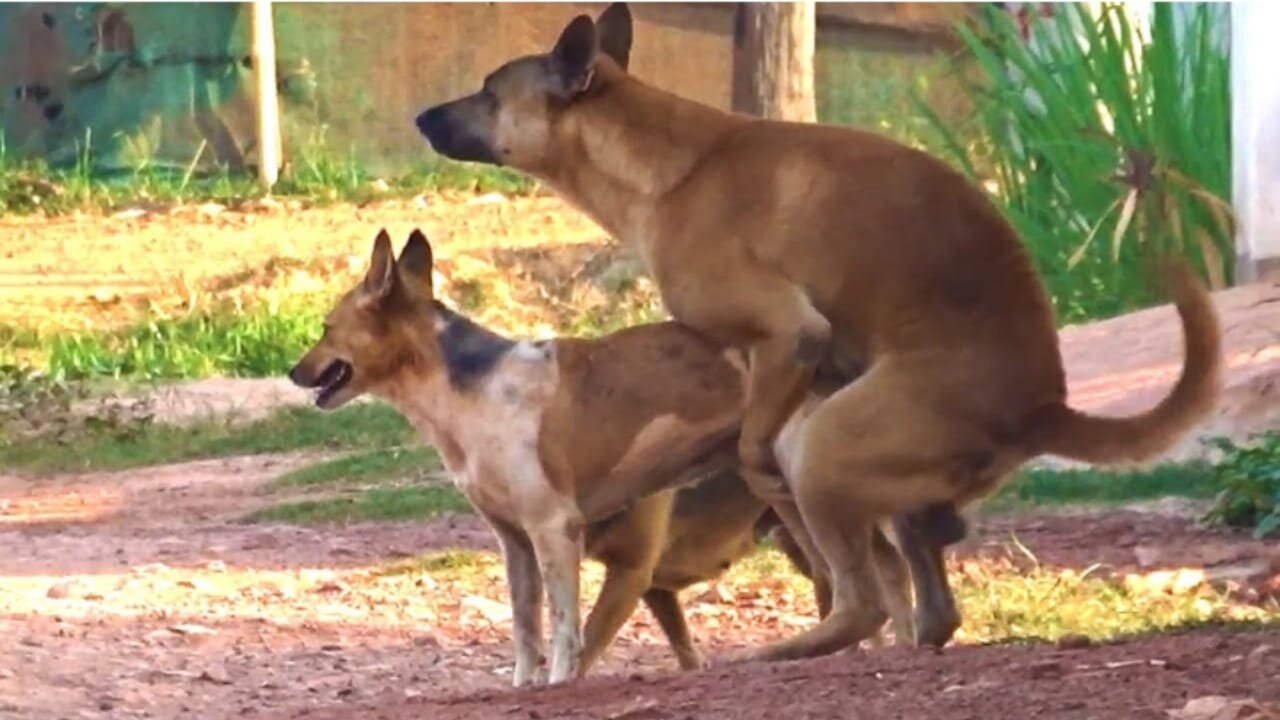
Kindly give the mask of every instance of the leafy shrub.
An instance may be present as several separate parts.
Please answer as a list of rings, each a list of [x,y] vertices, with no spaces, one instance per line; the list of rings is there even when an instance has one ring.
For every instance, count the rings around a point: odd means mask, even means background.
[[[1280,529],[1280,432],[1270,431],[1254,438],[1246,445],[1238,445],[1227,439],[1217,439],[1212,444],[1224,454],[1221,462],[1216,465],[1214,473],[1221,488],[1206,519],[1210,521],[1237,527],[1252,527],[1256,537],[1264,537]]]
[[[1159,297],[1145,274],[1146,259],[1155,254],[1177,251],[1192,258],[1217,288],[1230,282],[1232,250],[1229,66],[1221,41],[1227,19],[1224,9],[1213,4],[1154,3],[1150,27],[1135,27],[1125,6],[1108,2],[1095,11],[1081,2],[1054,5],[1054,17],[1032,23],[1029,41],[1006,12],[989,6],[957,30],[976,63],[977,77],[968,84],[976,128],[945,123],[935,114],[933,118],[947,140],[948,155],[970,175],[985,183],[1029,248],[1064,323],[1117,314],[1148,304]]]

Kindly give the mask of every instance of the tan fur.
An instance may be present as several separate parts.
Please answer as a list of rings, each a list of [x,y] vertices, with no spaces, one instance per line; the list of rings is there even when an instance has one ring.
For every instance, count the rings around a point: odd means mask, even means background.
[[[1020,464],[1042,452],[1100,461],[1146,459],[1166,448],[1204,416],[1217,397],[1221,359],[1219,328],[1207,291],[1183,265],[1173,265],[1174,297],[1185,328],[1187,357],[1182,377],[1164,402],[1136,418],[1106,419],[1083,415],[1065,406],[1066,386],[1051,307],[1023,245],[983,192],[945,163],[879,135],[841,127],[766,121],[725,113],[654,88],[626,73],[631,21],[624,5],[615,3],[596,26],[585,15],[572,20],[549,55],[514,60],[489,75],[482,93],[428,109],[417,124],[437,150],[457,158],[502,163],[538,176],[645,257],[671,315],[715,341],[748,350],[750,374],[739,446],[744,475],[761,497],[767,497],[799,541],[807,536],[833,574],[833,609],[817,628],[748,656],[773,659],[830,653],[871,634],[884,620],[884,600],[872,564],[871,529],[878,519],[932,505],[965,504],[987,493]],[[806,393],[818,361],[825,356],[867,368],[860,378],[821,403],[807,419],[785,487],[771,449],[772,440]]]
[[[699,664],[674,593],[690,584],[715,577],[752,548],[755,529],[767,509],[736,473],[735,435],[742,409],[742,370],[721,349],[676,322],[641,326],[593,340],[566,339],[542,343],[508,343],[436,304],[430,286],[431,256],[425,237],[415,231],[397,263],[385,231],[377,237],[369,275],[328,313],[322,338],[289,373],[297,385],[321,388],[317,404],[332,409],[366,392],[392,403],[438,449],[453,480],[495,531],[504,554],[513,608],[516,685],[532,682],[542,655],[541,598],[545,589],[553,619],[550,680],[556,682],[581,674],[601,655],[642,597],[657,615],[683,667]],[[584,541],[586,553],[606,563],[606,582],[586,624],[585,645],[578,617],[578,572]],[[452,361],[456,367],[486,360],[484,370],[466,378],[451,375],[450,348],[484,346],[499,349]],[[904,588],[893,599],[904,612],[895,617],[895,636],[910,642],[910,595]],[[886,575],[904,574],[903,561],[893,549],[879,560]],[[345,384],[330,385],[336,368],[347,368]],[[668,488],[709,475],[706,479],[678,492]],[[799,567],[807,568],[806,558],[790,553]]]

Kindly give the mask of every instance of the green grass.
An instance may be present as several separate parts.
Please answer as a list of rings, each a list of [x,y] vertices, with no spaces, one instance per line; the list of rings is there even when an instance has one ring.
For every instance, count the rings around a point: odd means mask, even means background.
[[[353,497],[347,497],[282,503],[254,512],[245,519],[249,522],[270,522],[300,524],[370,521],[399,521],[426,518],[449,512],[469,512],[471,508],[464,498],[454,487],[447,485],[429,485],[369,489]]]
[[[0,134],[0,214],[41,212],[55,215],[77,211],[109,210],[138,203],[192,203],[215,202],[232,206],[262,194],[252,173],[230,171],[196,172],[191,168],[149,166],[135,170],[105,171],[95,168],[91,151],[78,153],[73,163],[53,168],[41,161],[20,159],[10,153]],[[336,159],[331,152],[310,152],[271,190],[274,197],[298,199],[313,204],[344,202],[358,203],[450,190],[517,195],[534,193],[537,183],[508,169],[456,162],[441,158],[425,161],[396,176],[378,177],[350,158]]]
[[[237,424],[227,419],[202,421],[183,427],[161,424],[150,424],[122,431],[118,428],[89,429],[83,434],[65,441],[42,438],[26,441],[0,442],[0,468],[35,473],[117,470],[190,460],[240,455],[285,452],[311,448],[330,450],[364,450],[399,447],[413,438],[411,427],[391,408],[380,403],[354,405],[329,413],[305,407],[282,408],[263,420]]]
[[[1205,463],[1167,464],[1144,470],[1109,472],[1090,469],[1076,470],[1029,469],[1024,471],[986,502],[985,507],[996,510],[1022,506],[1047,506],[1071,504],[1112,504],[1148,500],[1165,497],[1211,498],[1218,489],[1212,467]]]
[[[238,312],[228,308],[171,318],[156,319],[142,324],[106,332],[74,334],[55,334],[43,340],[45,363],[49,372],[71,378],[103,377],[156,379],[186,379],[216,376],[231,377],[266,377],[284,374],[316,340],[322,327],[324,300],[306,303],[298,301],[285,308],[261,307]]]
[[[420,475],[425,471],[437,470],[441,468],[439,457],[434,449],[427,447],[394,448],[358,453],[301,468],[282,475],[271,484],[274,489],[316,488],[393,481]]]

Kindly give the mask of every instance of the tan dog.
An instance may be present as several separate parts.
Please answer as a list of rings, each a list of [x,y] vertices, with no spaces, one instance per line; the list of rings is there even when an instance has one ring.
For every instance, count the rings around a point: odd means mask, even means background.
[[[437,448],[456,483],[497,534],[504,556],[514,612],[515,685],[531,682],[542,654],[541,597],[545,583],[554,624],[550,681],[562,681],[584,671],[601,654],[643,597],[659,620],[684,668],[698,664],[674,591],[715,576],[748,551],[765,506],[736,474],[735,434],[742,407],[742,367],[726,352],[679,324],[664,323],[628,329],[596,340],[563,339],[536,343],[510,341],[471,322],[434,300],[431,283],[432,254],[426,238],[415,230],[397,261],[385,230],[376,239],[369,275],[326,316],[324,335],[288,374],[297,385],[318,389],[316,405],[331,410],[366,392],[392,403]],[[894,547],[877,533],[878,563],[894,584],[895,635],[911,638],[908,573]],[[585,525],[586,552],[606,563],[606,580],[586,626],[584,648],[578,621],[578,573]],[[714,474],[692,488],[644,496],[659,472],[668,486]]]
[[[871,529],[877,519],[926,507],[960,506],[988,493],[1024,461],[1046,453],[1097,463],[1144,460],[1167,448],[1210,410],[1216,399],[1220,369],[1220,334],[1211,300],[1184,262],[1171,265],[1172,292],[1186,332],[1186,363],[1172,393],[1150,412],[1126,419],[1090,417],[1070,408],[1051,306],[1020,239],[982,191],[943,162],[875,134],[839,127],[766,121],[725,113],[649,86],[626,72],[631,47],[631,18],[625,4],[613,4],[597,22],[581,15],[568,24],[550,53],[514,59],[485,77],[481,91],[422,112],[416,124],[436,150],[449,157],[511,166],[541,178],[617,237],[640,248],[673,316],[717,342],[749,352],[748,402],[739,443],[745,477],[832,576],[833,610],[816,628],[749,656],[780,659],[827,653],[866,637],[882,624],[886,612],[871,563]],[[803,426],[793,460],[779,469],[770,443],[806,392],[816,364],[824,357],[865,368],[864,375],[823,402]]]

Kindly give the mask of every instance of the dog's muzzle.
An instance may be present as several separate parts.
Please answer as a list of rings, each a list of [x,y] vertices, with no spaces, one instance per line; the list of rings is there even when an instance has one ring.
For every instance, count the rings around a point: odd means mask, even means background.
[[[462,129],[458,128],[450,119],[447,104],[433,107],[419,114],[415,120],[416,127],[437,153],[454,160],[492,164],[497,165],[501,164],[487,143]]]

